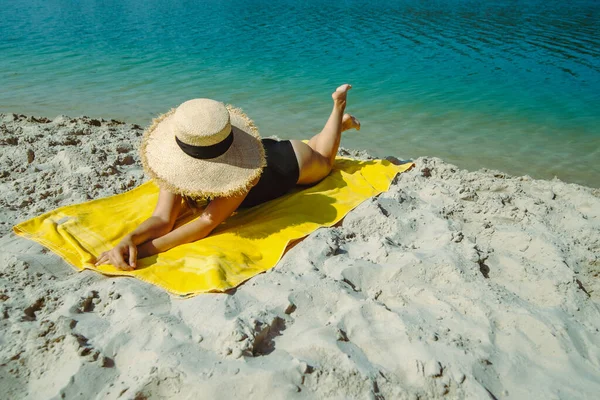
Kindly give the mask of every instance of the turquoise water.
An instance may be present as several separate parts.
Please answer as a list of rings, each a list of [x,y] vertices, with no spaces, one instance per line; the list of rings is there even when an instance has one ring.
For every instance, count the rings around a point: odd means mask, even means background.
[[[600,2],[594,0],[568,1],[537,0],[477,1],[464,0],[428,1],[292,1],[232,0],[228,1],[118,0],[93,1],[43,0],[0,1],[0,111],[50,116],[61,114],[114,118],[147,125],[152,117],[192,97],[211,97],[240,106],[257,122],[262,134],[293,138],[305,138],[321,129],[330,111],[330,93],[339,83],[353,83],[347,110],[360,118],[364,126],[360,133],[347,133],[342,143],[345,147],[364,148],[378,156],[393,155],[410,159],[423,155],[438,156],[469,169],[485,167],[541,178],[557,176],[563,180],[600,187]]]

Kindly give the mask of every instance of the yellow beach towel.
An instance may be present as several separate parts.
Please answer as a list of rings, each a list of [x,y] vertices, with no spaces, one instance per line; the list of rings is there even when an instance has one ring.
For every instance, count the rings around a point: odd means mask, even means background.
[[[412,163],[397,166],[382,160],[362,161],[338,158],[330,175],[315,186],[296,190],[280,198],[249,209],[241,210],[230,217],[206,238],[193,243],[182,245],[160,254],[140,260],[135,271],[121,271],[110,265],[95,267],[93,263],[97,255],[114,247],[124,235],[130,232],[152,214],[158,195],[158,187],[152,182],[148,182],[126,193],[57,209],[22,223],[14,227],[15,233],[42,244],[79,269],[92,269],[104,274],[132,276],[161,287],[174,294],[182,296],[190,296],[205,292],[220,292],[233,288],[250,278],[275,266],[290,242],[304,237],[321,226],[332,226],[363,201],[388,189],[395,175],[410,168]],[[188,217],[177,221],[178,225],[190,222]]]

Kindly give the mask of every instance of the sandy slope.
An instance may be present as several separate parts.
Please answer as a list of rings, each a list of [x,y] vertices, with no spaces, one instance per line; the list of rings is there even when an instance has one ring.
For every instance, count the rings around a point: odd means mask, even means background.
[[[120,192],[139,184],[144,179],[136,152],[141,128],[112,121],[58,117],[52,121],[0,114],[0,374],[0,391],[8,398],[225,398],[389,398],[549,399],[596,398],[600,388],[600,190],[552,181],[510,177],[494,171],[466,172],[435,158],[419,158],[415,169],[400,176],[388,192],[359,206],[336,228],[318,230],[288,252],[276,268],[247,282],[233,293],[200,295],[188,300],[173,299],[163,291],[131,278],[109,278],[89,271],[79,273],[35,243],[14,236],[11,225],[54,207]]]

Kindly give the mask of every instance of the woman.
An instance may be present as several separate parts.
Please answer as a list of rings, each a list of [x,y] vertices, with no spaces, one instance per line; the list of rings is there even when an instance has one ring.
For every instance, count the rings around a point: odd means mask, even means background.
[[[331,171],[341,138],[341,132],[353,128],[360,129],[360,123],[352,115],[344,114],[347,92],[352,86],[344,83],[332,94],[333,109],[325,127],[306,144],[297,140],[260,139],[257,129],[249,118],[239,110],[210,99],[194,99],[186,102],[155,120],[153,125],[145,132],[141,149],[143,167],[161,188],[154,213],[132,232],[124,237],[117,246],[99,256],[95,265],[111,264],[123,270],[135,270],[137,260],[166,251],[176,246],[203,239],[239,207],[250,207],[283,195],[296,185],[308,185],[323,180]],[[199,217],[189,223],[173,229],[176,219],[188,206],[190,198],[211,198]]]

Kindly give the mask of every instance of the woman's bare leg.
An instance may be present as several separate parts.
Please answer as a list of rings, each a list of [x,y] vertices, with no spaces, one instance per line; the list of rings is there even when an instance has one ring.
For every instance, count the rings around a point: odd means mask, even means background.
[[[298,184],[309,184],[317,182],[321,180],[329,174],[333,165],[338,149],[340,143],[342,130],[345,130],[353,128],[360,129],[360,123],[353,117],[348,114],[344,114],[346,103],[347,91],[352,87],[346,84],[339,87],[332,95],[334,103],[333,109],[328,120],[320,133],[312,137],[307,144],[297,140],[291,141],[298,159],[300,174]]]

